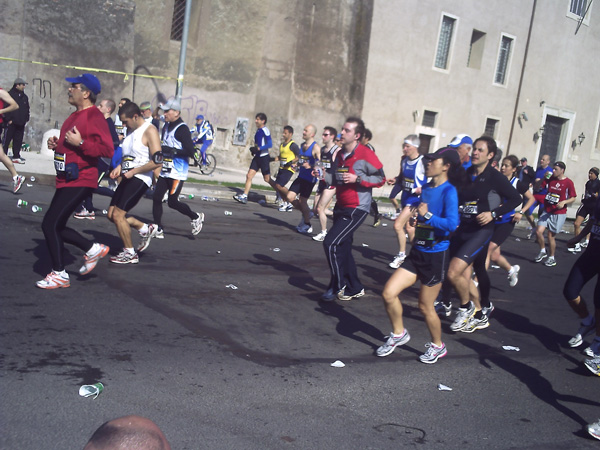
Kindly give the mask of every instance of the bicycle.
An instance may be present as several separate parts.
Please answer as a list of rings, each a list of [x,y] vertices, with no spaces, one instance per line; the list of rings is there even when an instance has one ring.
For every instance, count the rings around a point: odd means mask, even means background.
[[[209,175],[213,173],[216,168],[217,164],[216,157],[212,154],[206,153],[205,163],[202,162],[202,156],[200,151],[201,145],[197,145],[194,152],[193,157],[194,161],[194,165],[199,167],[200,172],[204,175]]]

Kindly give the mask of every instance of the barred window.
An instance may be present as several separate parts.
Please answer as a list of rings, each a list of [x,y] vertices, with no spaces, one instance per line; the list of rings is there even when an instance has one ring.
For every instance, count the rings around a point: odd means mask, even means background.
[[[429,127],[435,127],[435,124],[437,116],[437,112],[426,110],[425,110],[423,115],[422,126]]]
[[[583,17],[586,11],[587,7],[587,0],[571,0],[570,5],[570,12],[580,17]]]
[[[490,137],[494,139],[496,138],[497,128],[499,121],[499,120],[492,119],[487,117],[486,122],[485,129],[483,134]]]
[[[175,0],[174,3],[171,31],[171,40],[180,41],[182,40],[185,13],[186,5],[186,0]]]
[[[505,84],[507,77],[507,75],[512,47],[513,39],[507,36],[503,35],[501,40],[497,64],[494,81],[498,84]]]
[[[435,61],[435,67],[442,69],[447,69],[454,26],[456,21],[454,18],[444,15],[443,18],[438,41],[438,44]]]

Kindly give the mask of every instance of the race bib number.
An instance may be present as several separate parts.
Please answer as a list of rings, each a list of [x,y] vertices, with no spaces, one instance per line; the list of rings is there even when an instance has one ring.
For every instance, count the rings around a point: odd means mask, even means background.
[[[403,190],[407,192],[412,192],[412,191],[414,184],[414,179],[406,178],[403,181]]]
[[[415,234],[415,240],[416,244],[422,246],[427,247],[431,247],[435,240],[434,232],[434,228],[424,223],[418,222],[416,227]]]
[[[128,156],[124,156],[122,161],[121,168],[122,166],[122,171],[125,172],[134,168],[134,157],[130,155],[126,155]]]
[[[300,157],[299,160],[299,164],[301,165],[309,162],[309,159],[305,157]]]
[[[343,179],[344,174],[348,173],[349,172],[349,168],[347,167],[338,167],[336,171],[336,180],[341,183],[343,183],[344,180]]]
[[[280,168],[284,168],[286,166],[287,160],[288,159],[282,158],[280,160]]]
[[[478,213],[478,208],[476,200],[471,202],[467,202],[465,203],[459,208],[462,215],[468,217],[479,214]]]
[[[330,169],[331,167],[331,160],[329,159],[324,159],[326,158],[322,159],[322,165],[324,169]]]
[[[553,205],[559,203],[560,199],[560,195],[555,193],[548,193],[545,198],[546,202]]]
[[[57,173],[62,172],[60,173],[65,172],[66,158],[67,157],[63,154],[54,153],[54,163],[55,169]]]

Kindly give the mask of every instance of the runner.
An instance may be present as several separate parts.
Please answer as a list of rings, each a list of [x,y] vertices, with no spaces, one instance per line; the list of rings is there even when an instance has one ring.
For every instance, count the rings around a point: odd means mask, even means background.
[[[467,169],[468,184],[459,192],[459,203],[460,225],[451,240],[450,247],[451,260],[442,292],[442,301],[447,311],[451,309],[450,300],[451,287],[454,286],[461,304],[454,322],[451,326],[452,331],[460,331],[469,325],[469,332],[489,326],[488,317],[493,309],[492,304],[483,304],[483,310],[478,298],[470,295],[471,269],[473,262],[481,252],[487,253],[487,248],[494,231],[494,220],[514,209],[521,202],[521,198],[506,177],[490,166],[497,150],[496,142],[491,137],[483,136],[474,141],[471,161],[472,165]],[[479,283],[489,283],[488,273],[484,271],[479,277]],[[474,315],[474,320],[469,322]]]
[[[528,210],[535,200],[529,189],[529,184],[521,181],[517,178],[518,158],[512,154],[503,159],[501,167],[502,174],[510,180],[511,184],[518,192],[522,196],[525,203],[519,211],[515,209],[504,215],[496,219],[494,233],[490,243],[486,260],[485,269],[487,270],[489,266],[490,260],[495,263],[503,269],[507,271],[508,275],[509,285],[513,288],[518,282],[518,277],[520,269],[519,265],[512,266],[502,254],[500,247],[505,240],[510,236],[516,224],[520,222],[524,211]]]
[[[109,176],[113,179],[123,177],[111,201],[108,211],[108,219],[115,224],[120,237],[123,243],[123,251],[119,254],[110,258],[111,263],[122,264],[135,264],[139,263],[139,257],[132,246],[131,231],[132,226],[142,234],[142,241],[146,246],[150,239],[143,239],[150,233],[156,234],[156,229],[153,224],[149,227],[134,217],[125,215],[138,203],[152,183],[152,171],[161,166],[159,162],[162,157],[160,138],[157,130],[150,121],[145,120],[137,104],[129,102],[120,109],[119,115],[122,122],[132,132],[122,141],[122,163],[113,170]],[[140,245],[141,251],[145,249]]]
[[[584,352],[593,359],[585,362],[586,367],[596,374],[600,375],[600,256],[600,201],[597,200],[588,223],[581,232],[572,239],[568,241],[567,245],[572,246],[578,243],[590,232],[590,239],[589,244],[583,253],[574,264],[565,282],[563,294],[569,305],[581,320],[580,326],[575,336],[568,341],[569,346],[574,348],[580,346],[587,335],[595,332],[596,336],[589,347]],[[581,292],[585,284],[594,278],[596,276],[596,285],[594,291],[594,316],[589,312],[586,302],[581,296]]]
[[[599,196],[600,188],[600,181],[598,177],[600,170],[596,167],[592,167],[588,174],[588,181],[586,182],[584,194],[583,193],[581,204],[576,213],[576,219],[574,223],[574,234],[579,235],[581,225],[585,219],[593,210],[594,205]],[[574,247],[569,247],[568,250],[573,253],[581,252],[581,249],[587,247],[589,240],[587,237],[584,241],[575,245]]]
[[[567,206],[576,200],[576,192],[572,181],[564,175],[567,166],[561,161],[557,161],[552,168],[553,174],[549,180],[543,180],[541,188],[548,191],[544,199],[544,209],[538,219],[538,225],[536,229],[537,240],[541,250],[535,259],[536,264],[540,262],[548,256],[546,251],[544,237],[544,232],[548,227],[549,257],[545,262],[545,266],[551,267],[556,265],[555,254],[556,245],[555,236],[562,230],[566,217]]]
[[[0,142],[0,162],[2,162],[10,173],[13,180],[12,190],[15,195],[19,191],[25,180],[24,176],[18,174],[11,159],[6,154],[3,147]],[[12,98],[8,92],[1,88],[0,89],[0,126],[2,126],[3,119],[2,114],[18,109],[19,107],[15,100]]]
[[[293,175],[297,169],[298,157],[300,150],[298,146],[293,140],[294,129],[290,125],[286,125],[283,130],[279,156],[274,159],[279,162],[279,169],[274,183],[274,187],[281,202],[278,210],[282,212],[291,212],[293,209],[293,205],[285,200],[281,195],[282,189],[286,187]]]
[[[315,209],[318,216],[321,227],[321,232],[313,236],[313,240],[321,242],[324,240],[327,233],[327,224],[328,216],[333,214],[327,209],[332,200],[335,193],[335,187],[328,184],[324,179],[320,179],[315,197]],[[321,159],[322,169],[328,174],[333,175],[332,168],[332,161],[335,161],[339,148],[333,141],[338,131],[334,128],[328,126],[324,128],[323,137],[323,146],[321,149]]]
[[[397,346],[405,344],[411,339],[403,324],[403,309],[399,296],[404,290],[420,281],[419,308],[423,314],[431,336],[431,343],[427,344],[428,351],[419,357],[422,363],[432,364],[448,353],[441,337],[441,323],[434,307],[434,302],[439,292],[448,267],[449,234],[455,230],[459,223],[458,210],[458,198],[455,185],[464,177],[464,170],[461,166],[460,159],[455,149],[447,147],[424,157],[425,173],[432,180],[422,188],[421,201],[417,208],[416,235],[413,247],[402,267],[396,270],[385,285],[383,293],[384,304],[393,329],[384,345],[377,349],[376,354],[381,357],[391,354]]]
[[[396,233],[399,245],[399,252],[388,265],[396,270],[402,264],[406,257],[406,232],[408,231],[409,239],[412,243],[414,236],[414,228],[412,227],[405,231],[406,224],[411,216],[414,209],[420,202],[421,187],[425,184],[426,180],[422,158],[418,150],[420,143],[419,138],[415,135],[409,135],[404,139],[403,148],[404,157],[401,164],[401,173],[392,181],[388,181],[388,184],[395,184],[390,194],[390,198],[395,198],[401,188],[402,192],[401,199],[401,212],[394,222],[394,230]]]
[[[94,106],[102,85],[94,74],[84,74],[74,78],[65,78],[71,84],[68,90],[68,102],[77,109],[64,121],[59,138],[53,136],[48,139],[48,148],[54,151],[54,164],[56,171],[56,189],[50,205],[42,221],[42,228],[52,263],[52,271],[42,280],[36,282],[36,286],[43,289],[66,288],[70,286],[69,274],[65,271],[64,252],[65,242],[76,246],[84,252],[84,264],[79,270],[79,274],[86,275],[95,267],[99,260],[108,254],[109,247],[86,239],[77,231],[66,226],[68,220],[75,210],[90,193],[98,187],[98,158],[103,157],[112,157],[114,150],[112,139],[104,115]]]

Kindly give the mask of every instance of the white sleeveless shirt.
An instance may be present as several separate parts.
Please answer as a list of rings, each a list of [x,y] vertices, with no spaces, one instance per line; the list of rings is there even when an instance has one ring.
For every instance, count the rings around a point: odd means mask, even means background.
[[[123,173],[127,171],[144,165],[150,161],[150,156],[149,147],[142,143],[142,139],[144,132],[153,124],[146,122],[123,140],[122,147],[122,151],[123,157],[121,166]],[[149,187],[152,185],[152,171],[147,172],[134,175],[134,176],[141,180]]]

